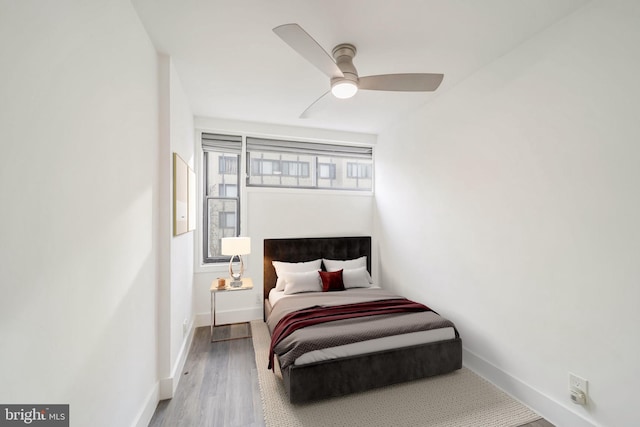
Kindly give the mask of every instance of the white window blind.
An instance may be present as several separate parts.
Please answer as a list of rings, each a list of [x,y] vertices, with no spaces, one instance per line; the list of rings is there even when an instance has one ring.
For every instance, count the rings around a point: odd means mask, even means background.
[[[213,151],[234,154],[241,154],[242,148],[242,137],[240,136],[206,133],[202,133],[202,145],[203,151]]]
[[[268,139],[247,137],[247,151],[277,152],[284,153],[293,153],[320,156],[372,159],[372,147],[368,146],[347,145],[297,141]]]

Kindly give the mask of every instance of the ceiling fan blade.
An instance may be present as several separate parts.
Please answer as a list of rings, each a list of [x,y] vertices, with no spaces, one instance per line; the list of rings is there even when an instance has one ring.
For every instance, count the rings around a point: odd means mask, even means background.
[[[279,26],[272,30],[286,43],[307,60],[317,67],[321,71],[328,76],[332,78],[337,77],[343,77],[343,73],[336,64],[331,56],[303,29],[297,24],[293,23]]]
[[[399,74],[377,75],[360,77],[359,82],[359,89],[368,90],[397,91],[433,91],[437,89],[442,81],[444,76],[443,74],[415,73],[409,73],[405,74]]]
[[[319,105],[323,103],[324,102],[319,102],[324,99],[325,99],[326,95],[327,95],[332,91],[327,91],[317,99],[303,111],[299,117],[303,119],[308,118],[310,117],[312,112],[317,109]]]

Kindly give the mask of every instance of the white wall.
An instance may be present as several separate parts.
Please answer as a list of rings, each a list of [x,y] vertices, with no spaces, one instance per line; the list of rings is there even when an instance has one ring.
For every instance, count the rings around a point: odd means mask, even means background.
[[[640,166],[640,85],[637,80],[640,73],[640,7],[633,1],[594,1],[562,22],[552,26],[378,137],[376,172],[376,236],[380,244],[380,270],[383,282],[448,316],[458,325],[466,351],[465,360],[536,408],[558,426],[594,425],[607,426],[638,426],[636,383],[640,382],[640,334],[636,331],[640,321],[638,278],[640,274]],[[586,408],[571,403],[568,393],[568,370],[589,380],[590,403]]]
[[[69,403],[72,426],[128,426],[150,415],[139,411],[153,406],[157,394],[156,335],[159,182],[158,165],[158,89],[156,53],[128,0],[104,2],[66,1],[47,2],[26,0],[0,3],[0,142],[2,149],[0,160],[0,284],[2,295],[0,299],[0,403]]]
[[[194,316],[193,311],[194,232],[188,232],[177,236],[173,236],[173,153],[177,153],[191,168],[195,170],[194,145],[194,125],[193,116],[179,77],[171,59],[162,53],[159,57],[160,93],[160,154],[159,161],[161,172],[162,204],[161,215],[161,269],[158,322],[159,334],[159,361],[160,399],[171,398],[177,386],[193,335]]]
[[[353,235],[371,235],[373,231],[373,195],[368,192],[337,191],[284,189],[243,188],[243,202],[241,224],[241,234],[252,238],[251,254],[243,257],[245,261],[245,276],[253,278],[254,290],[218,295],[217,322],[223,323],[246,321],[262,317],[263,277],[263,242],[264,238],[311,237]],[[231,134],[281,138],[375,144],[375,135],[344,132],[207,118],[196,118],[195,123],[198,129]],[[210,287],[213,279],[227,276],[228,263],[217,267],[200,267],[195,274],[194,307],[200,325],[210,324]]]
[[[250,189],[248,196],[247,208],[249,213],[248,234],[259,243],[251,257],[255,261],[250,267],[252,275],[256,278],[262,295],[263,277],[263,240],[270,238],[308,237],[371,236],[373,228],[373,197],[371,193],[328,191],[318,191],[314,193],[307,191],[280,191],[273,189]]]

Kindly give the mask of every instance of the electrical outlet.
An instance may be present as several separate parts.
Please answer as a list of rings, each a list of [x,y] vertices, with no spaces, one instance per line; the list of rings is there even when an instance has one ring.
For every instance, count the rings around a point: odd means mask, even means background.
[[[257,295],[255,296],[256,300],[254,301],[256,301],[256,305],[260,306],[261,302],[261,295]]]
[[[587,386],[588,388],[588,382],[587,380],[576,375],[570,372],[569,373],[569,390],[577,390],[582,392],[586,396],[588,393]]]

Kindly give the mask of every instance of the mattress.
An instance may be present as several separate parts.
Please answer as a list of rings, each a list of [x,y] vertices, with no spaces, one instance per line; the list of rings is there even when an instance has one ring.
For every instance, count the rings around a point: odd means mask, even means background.
[[[302,355],[295,360],[294,365],[299,366],[325,361],[377,352],[392,349],[407,347],[441,341],[453,340],[456,336],[455,329],[451,327],[440,328],[384,337],[337,346],[311,351]],[[279,301],[291,295],[285,295],[283,291],[277,291],[273,289],[269,293],[268,300],[272,307]],[[345,297],[352,290],[345,290]],[[372,289],[381,289],[373,285]],[[361,287],[357,291],[362,291]]]

